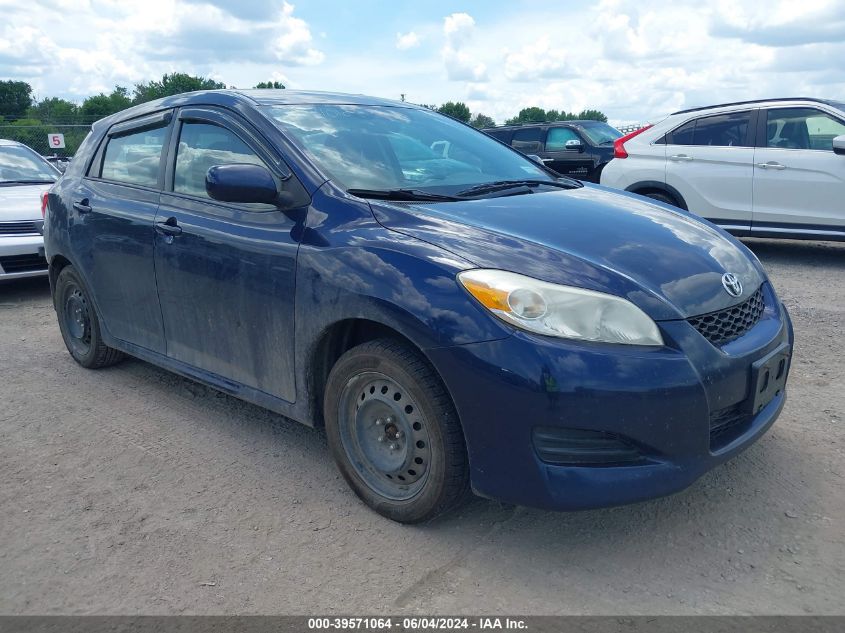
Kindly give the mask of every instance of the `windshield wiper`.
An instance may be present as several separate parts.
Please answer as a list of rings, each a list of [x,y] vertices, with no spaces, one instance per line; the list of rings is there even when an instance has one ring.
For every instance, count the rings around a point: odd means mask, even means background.
[[[6,180],[0,181],[0,185],[13,184],[53,184],[56,180],[42,179],[18,179],[14,180]]]
[[[573,189],[583,187],[581,183],[574,179],[558,180],[541,180],[527,179],[525,180],[506,180],[480,184],[458,192],[454,195],[463,197],[479,195],[523,187],[531,188],[543,185],[565,189]]]
[[[354,188],[346,190],[348,193],[363,198],[368,198],[401,201],[456,201],[461,199],[455,196],[434,193],[416,189],[387,189],[383,190],[373,189],[361,189]]]

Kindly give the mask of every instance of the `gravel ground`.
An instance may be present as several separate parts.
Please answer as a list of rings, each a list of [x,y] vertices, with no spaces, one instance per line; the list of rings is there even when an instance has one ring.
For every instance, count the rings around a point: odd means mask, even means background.
[[[384,520],[359,503],[337,474],[322,434],[134,359],[96,373],[76,366],[63,347],[45,280],[0,285],[0,614],[342,613],[701,614],[845,614],[845,461],[845,375],[842,328],[845,317],[845,244],[748,241],[770,273],[795,322],[797,341],[786,410],[771,431],[743,454],[673,497],[621,508],[558,515],[478,499],[456,514],[423,527],[405,527]]]

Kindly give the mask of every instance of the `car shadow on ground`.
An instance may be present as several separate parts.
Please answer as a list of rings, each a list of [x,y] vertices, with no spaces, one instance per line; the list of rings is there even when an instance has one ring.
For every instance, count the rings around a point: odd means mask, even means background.
[[[804,264],[821,267],[837,269],[845,269],[845,242],[830,242],[787,240],[767,240],[755,238],[743,238],[743,243],[756,254],[761,261],[774,264]]]
[[[570,512],[556,512],[522,507],[472,496],[463,507],[430,522],[405,528],[380,517],[356,502],[343,520],[364,530],[379,524],[384,528],[422,530],[435,539],[460,536],[472,539],[494,540],[508,547],[526,547],[519,536],[528,534],[554,536],[556,547],[576,543],[588,549],[623,549],[626,543],[658,548],[663,546],[656,534],[693,532],[697,534],[724,529],[725,517],[741,516],[753,504],[754,514],[767,507],[783,515],[782,500],[771,498],[771,467],[761,466],[792,461],[779,454],[790,446],[768,434],[742,454],[709,472],[687,489],[671,496],[620,507]],[[216,433],[236,439],[245,446],[262,446],[264,454],[298,454],[310,480],[319,480],[334,472],[323,429],[309,427],[166,371],[143,361],[130,359],[104,371],[111,372],[129,372],[142,390],[161,391],[162,400],[174,394],[191,401],[195,410]],[[538,538],[530,548],[550,547],[550,543]],[[352,491],[344,488],[336,493],[354,498]],[[339,498],[329,506],[344,505]]]
[[[0,304],[14,304],[45,299],[49,300],[50,296],[50,291],[49,282],[46,276],[41,277],[17,279],[4,281],[0,281]]]

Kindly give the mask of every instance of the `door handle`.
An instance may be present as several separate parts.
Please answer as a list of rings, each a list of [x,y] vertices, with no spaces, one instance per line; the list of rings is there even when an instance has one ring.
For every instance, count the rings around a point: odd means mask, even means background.
[[[692,161],[694,157],[684,154],[678,154],[670,156],[670,160],[677,161]]]
[[[182,228],[177,223],[176,218],[172,217],[164,221],[155,223],[155,230],[160,234],[172,237],[180,235],[182,232]]]
[[[770,161],[765,163],[757,163],[756,165],[758,168],[765,169],[784,170],[787,167],[775,161]]]
[[[91,212],[92,208],[87,197],[80,200],[73,203],[73,208],[78,212],[82,214]]]

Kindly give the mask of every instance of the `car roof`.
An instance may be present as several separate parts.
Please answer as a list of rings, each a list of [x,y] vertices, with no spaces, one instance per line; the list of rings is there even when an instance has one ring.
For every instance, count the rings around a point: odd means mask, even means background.
[[[783,97],[781,98],[772,98],[732,102],[714,105],[704,106],[681,110],[671,113],[671,116],[688,113],[728,107],[770,103],[791,102],[808,102],[821,103],[837,107],[841,107],[838,103],[832,100],[809,97]]]
[[[95,128],[139,117],[166,108],[195,105],[216,105],[226,107],[236,107],[305,104],[365,105],[399,107],[420,109],[424,107],[408,103],[363,95],[316,91],[305,91],[282,89],[253,89],[247,90],[229,89],[190,92],[169,96],[134,106],[100,120],[93,124]]]
[[[565,121],[535,121],[518,124],[506,125],[484,128],[485,131],[490,130],[505,130],[518,129],[527,127],[546,126],[557,126],[580,125],[600,124],[605,122],[593,120],[569,120]]]
[[[23,146],[23,144],[13,140],[5,139],[0,139],[0,146]]]

